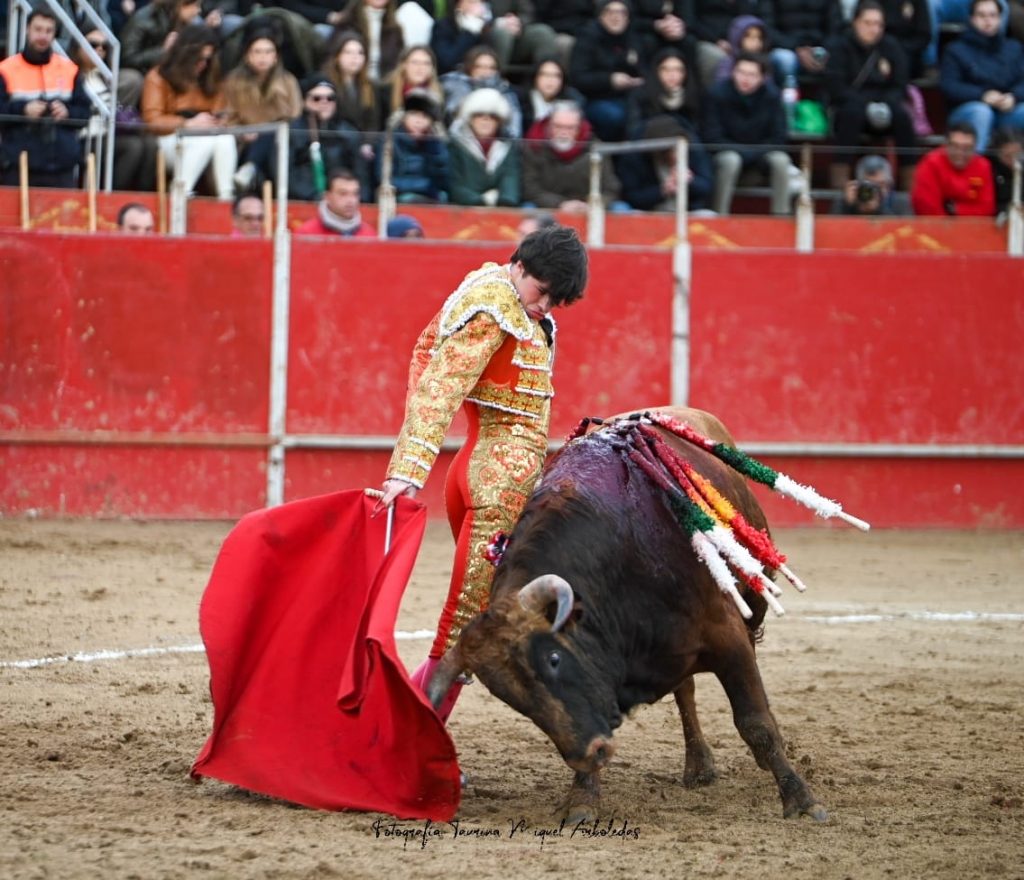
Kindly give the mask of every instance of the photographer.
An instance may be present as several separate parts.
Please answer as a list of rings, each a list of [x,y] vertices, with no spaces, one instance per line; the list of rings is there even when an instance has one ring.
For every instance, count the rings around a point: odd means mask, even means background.
[[[831,214],[859,216],[878,216],[909,215],[911,211],[906,194],[893,192],[893,177],[890,163],[880,155],[868,155],[859,160],[856,166],[854,178],[846,182],[841,195],[834,200],[831,210]]]
[[[34,186],[71,187],[75,185],[76,170],[80,160],[79,127],[71,122],[79,119],[84,126],[90,111],[77,66],[65,57],[53,52],[53,44],[57,34],[57,20],[51,12],[37,8],[28,15],[24,51],[0,62],[0,117],[22,116],[26,122],[0,121],[2,143],[0,183],[17,186],[19,154],[25,150],[29,157],[29,183]]]

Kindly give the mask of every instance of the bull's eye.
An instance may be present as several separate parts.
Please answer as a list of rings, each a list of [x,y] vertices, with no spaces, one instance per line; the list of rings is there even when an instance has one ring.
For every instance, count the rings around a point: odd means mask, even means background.
[[[552,651],[548,658],[549,668],[553,671],[557,670],[560,664],[561,660],[560,654],[556,651]]]

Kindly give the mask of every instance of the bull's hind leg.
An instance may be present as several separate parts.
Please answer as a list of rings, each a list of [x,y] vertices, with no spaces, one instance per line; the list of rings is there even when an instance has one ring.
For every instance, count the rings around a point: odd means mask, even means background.
[[[783,740],[769,706],[752,647],[747,639],[733,640],[734,649],[721,652],[719,656],[720,665],[715,671],[729,698],[736,727],[762,769],[770,769],[776,779],[783,805],[784,818],[806,815],[818,821],[825,821],[829,818],[826,809],[815,797],[808,785],[786,758]]]
[[[713,784],[717,777],[713,756],[702,732],[696,710],[694,677],[690,675],[685,678],[680,686],[673,694],[679,711],[683,729],[685,746],[685,760],[683,782],[685,787],[691,788]]]

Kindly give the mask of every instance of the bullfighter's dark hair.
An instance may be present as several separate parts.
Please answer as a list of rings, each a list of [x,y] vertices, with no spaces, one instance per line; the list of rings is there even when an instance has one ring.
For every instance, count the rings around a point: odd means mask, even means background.
[[[537,230],[524,238],[510,257],[510,262],[521,262],[527,274],[546,285],[553,305],[568,305],[582,298],[588,277],[588,259],[586,249],[573,228],[559,225]]]

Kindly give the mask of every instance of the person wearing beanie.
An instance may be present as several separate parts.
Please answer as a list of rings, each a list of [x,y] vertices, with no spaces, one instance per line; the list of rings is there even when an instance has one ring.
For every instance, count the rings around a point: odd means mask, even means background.
[[[386,231],[388,238],[414,238],[421,239],[425,237],[423,228],[417,219],[408,215],[397,215],[388,222]]]
[[[360,212],[360,184],[354,174],[344,169],[337,169],[330,173],[324,198],[319,204],[317,214],[298,228],[295,234],[310,236],[339,236],[344,238],[377,237],[373,227],[363,221]]]
[[[291,124],[289,143],[289,198],[301,200],[319,200],[326,190],[326,172],[331,169],[341,168],[351,170],[359,180],[362,199],[367,202],[372,196],[369,164],[361,151],[362,135],[353,125],[339,116],[336,87],[324,73],[315,73],[302,80],[303,114]]]
[[[520,159],[517,144],[500,137],[500,132],[509,115],[509,104],[496,89],[482,88],[470,93],[463,102],[457,119],[450,129],[450,160],[449,189],[450,201],[455,204],[479,206],[518,206],[520,199]]]
[[[401,203],[447,203],[449,153],[439,123],[441,109],[431,93],[424,90],[414,89],[405,95],[402,112],[395,115],[389,125],[388,136],[391,140],[391,155],[392,161],[391,182],[395,189],[397,201]],[[378,150],[377,163],[377,178],[382,179],[382,165],[386,150]]]

